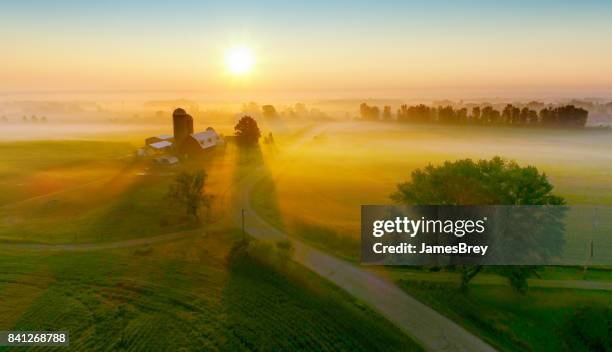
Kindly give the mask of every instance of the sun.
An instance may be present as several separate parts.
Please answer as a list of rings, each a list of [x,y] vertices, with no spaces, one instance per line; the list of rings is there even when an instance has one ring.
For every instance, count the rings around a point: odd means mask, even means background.
[[[235,46],[228,50],[225,58],[226,64],[230,72],[235,75],[243,75],[249,73],[252,69],[255,62],[255,58],[253,53],[248,47],[241,45]]]

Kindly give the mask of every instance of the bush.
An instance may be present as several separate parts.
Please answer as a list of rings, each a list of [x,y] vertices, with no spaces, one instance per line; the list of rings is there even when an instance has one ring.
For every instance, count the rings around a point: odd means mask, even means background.
[[[561,331],[570,350],[575,351],[612,351],[612,308],[606,307],[589,306],[580,308],[572,313],[567,315]]]
[[[227,261],[230,268],[235,268],[245,264],[249,264],[253,262],[270,267],[277,270],[284,270],[293,254],[293,248],[291,243],[287,240],[275,242],[262,241],[245,238],[236,242],[232,247],[227,257]]]

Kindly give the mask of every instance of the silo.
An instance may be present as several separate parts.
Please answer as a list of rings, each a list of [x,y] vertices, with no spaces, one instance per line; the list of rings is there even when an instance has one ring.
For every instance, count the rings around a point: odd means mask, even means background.
[[[174,138],[176,146],[180,148],[180,147],[188,136],[193,133],[193,120],[191,116],[185,112],[185,110],[181,108],[177,108],[173,113],[173,118]]]

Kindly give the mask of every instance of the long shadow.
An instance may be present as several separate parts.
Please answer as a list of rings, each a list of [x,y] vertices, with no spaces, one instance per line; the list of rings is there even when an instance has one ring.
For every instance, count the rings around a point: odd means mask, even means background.
[[[188,218],[180,209],[170,204],[167,198],[167,192],[168,186],[173,179],[172,175],[153,174],[142,177],[130,175],[125,175],[126,178],[132,178],[126,186],[121,189],[106,205],[100,208],[83,232],[88,233],[90,238],[83,240],[97,242],[115,240],[122,240],[194,229],[199,226]],[[112,184],[107,187],[112,190]]]
[[[278,228],[282,230],[286,227],[279,207],[279,202],[274,179],[267,160],[261,147],[258,145],[253,147],[249,147],[235,146],[236,155],[233,179],[235,185],[240,185],[233,189],[232,201],[234,205],[246,208],[252,207],[257,209],[258,213],[262,214],[265,219],[271,222]],[[248,198],[245,194],[245,180],[250,177],[254,178],[252,182],[256,182],[253,188],[253,192]],[[244,219],[246,223],[254,216],[247,211],[244,214]],[[249,202],[252,204],[245,204]]]

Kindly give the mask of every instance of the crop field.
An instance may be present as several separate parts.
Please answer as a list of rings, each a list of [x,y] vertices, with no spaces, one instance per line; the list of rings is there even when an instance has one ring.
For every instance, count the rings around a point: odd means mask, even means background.
[[[239,238],[240,231],[204,231],[199,235],[176,242],[142,247],[90,252],[29,252],[2,250],[0,257],[0,302],[11,302],[0,306],[0,330],[70,330],[70,350],[91,350],[103,345],[108,350],[144,351],[159,350],[318,350],[373,351],[388,347],[400,350],[420,350],[411,340],[389,323],[333,286],[296,265],[281,272],[261,262],[251,261],[229,268],[226,258],[231,244]]]

